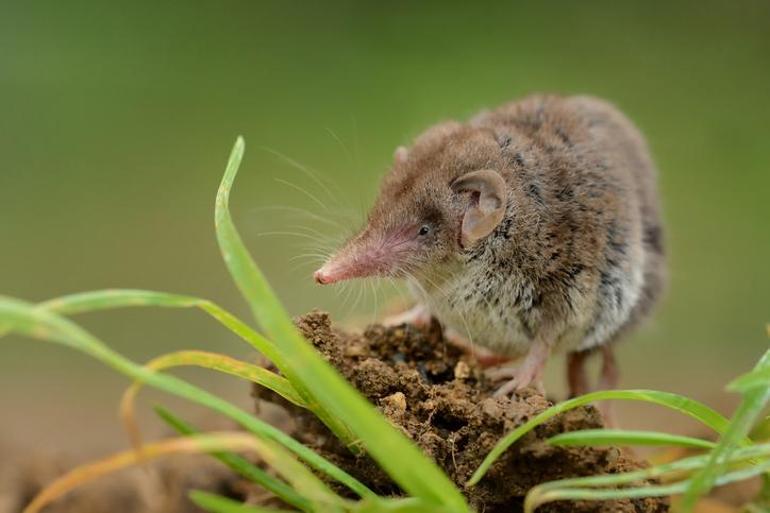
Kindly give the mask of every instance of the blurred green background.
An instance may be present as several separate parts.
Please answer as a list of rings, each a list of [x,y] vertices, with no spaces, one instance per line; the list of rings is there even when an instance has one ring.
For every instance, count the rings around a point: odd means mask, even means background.
[[[0,293],[35,301],[66,293],[108,287],[140,287],[209,297],[247,317],[247,312],[222,265],[213,234],[213,199],[229,149],[238,133],[247,139],[246,159],[233,197],[233,213],[249,246],[293,314],[320,306],[341,319],[373,320],[375,297],[364,285],[349,297],[311,283],[312,263],[294,257],[318,251],[315,240],[281,233],[320,230],[322,238],[344,237],[359,224],[395,148],[440,119],[468,117],[476,111],[537,91],[594,94],[617,103],[646,132],[660,168],[671,258],[671,290],[654,321],[620,348],[624,386],[682,391],[729,412],[733,402],[722,386],[728,379],[748,368],[767,345],[765,327],[770,311],[770,2],[723,2],[333,2],[1,2],[0,13]],[[0,347],[0,441],[80,453],[125,445],[115,417],[116,400],[126,381],[77,353],[20,338],[9,338]],[[82,316],[83,323],[120,351],[140,361],[173,348],[206,348],[248,357],[250,351],[198,312],[141,310]],[[622,425],[666,428],[676,417],[622,405]],[[242,404],[249,404],[244,384],[201,373],[185,373]],[[561,361],[550,366],[551,391],[562,397]],[[327,185],[322,187],[288,161],[316,169]],[[343,223],[341,229],[295,212],[294,207]],[[376,300],[379,310],[392,291],[380,289]]]

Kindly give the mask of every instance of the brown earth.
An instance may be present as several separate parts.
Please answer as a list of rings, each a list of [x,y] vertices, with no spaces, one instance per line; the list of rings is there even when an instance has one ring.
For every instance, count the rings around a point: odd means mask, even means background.
[[[496,385],[488,380],[473,358],[458,348],[445,342],[437,323],[423,330],[410,325],[388,328],[374,324],[362,334],[351,334],[332,328],[327,314],[314,312],[297,320],[303,333],[333,365],[384,413],[386,417],[424,450],[460,488],[501,436],[553,404],[535,391],[526,390],[509,398],[492,398]],[[506,452],[477,487],[464,490],[475,511],[489,513],[521,511],[524,495],[535,484],[560,478],[618,472],[638,468],[645,464],[616,448],[553,448],[545,442],[549,437],[565,431],[602,427],[601,417],[593,407],[583,407],[561,415],[535,429]],[[200,511],[186,498],[189,489],[203,489],[256,504],[275,505],[275,501],[237,477],[213,459],[202,455],[175,457],[101,479],[78,489],[47,508],[45,512],[189,513]],[[254,387],[260,416],[285,430],[383,495],[397,495],[402,492],[370,458],[353,456],[312,414],[289,404],[265,389]],[[7,447],[0,451],[0,513],[17,513],[46,484],[72,466],[54,458],[16,453]],[[544,505],[537,512],[663,513],[669,510],[666,499],[640,499],[635,501],[560,503]]]
[[[304,334],[327,359],[398,427],[431,457],[461,488],[500,437],[550,406],[551,402],[537,392],[526,390],[508,398],[491,397],[497,385],[489,381],[471,356],[444,341],[438,324],[422,330],[410,325],[387,328],[380,325],[371,326],[362,334],[351,334],[332,328],[327,313],[313,312],[298,319],[298,324]],[[567,431],[602,427],[602,420],[596,409],[589,406],[570,411],[536,428],[506,452],[477,486],[464,491],[475,511],[489,513],[522,511],[523,498],[530,488],[542,482],[569,477],[621,472],[642,467],[643,463],[618,448],[559,448],[550,446],[545,440],[556,434]],[[294,419],[293,435],[359,479],[380,494],[399,495],[401,491],[370,458],[353,456],[309,411],[295,407],[265,389],[254,387],[258,408],[266,401],[282,405]],[[667,499],[639,499],[610,502],[553,503],[541,507],[538,512],[662,513],[669,510]]]

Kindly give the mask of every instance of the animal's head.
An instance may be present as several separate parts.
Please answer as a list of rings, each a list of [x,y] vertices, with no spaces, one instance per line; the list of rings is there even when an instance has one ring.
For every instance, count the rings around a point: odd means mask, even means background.
[[[402,277],[421,274],[456,257],[477,244],[482,244],[503,219],[508,199],[508,187],[501,173],[504,166],[499,139],[490,128],[448,122],[433,127],[417,139],[411,149],[401,147],[396,150],[392,168],[382,182],[379,195],[362,230],[346,242],[313,276],[318,283],[328,284],[352,278],[372,276]]]

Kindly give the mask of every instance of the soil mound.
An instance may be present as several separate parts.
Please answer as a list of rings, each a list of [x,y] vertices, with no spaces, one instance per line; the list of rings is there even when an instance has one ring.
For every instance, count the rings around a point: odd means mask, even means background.
[[[508,398],[492,398],[496,385],[490,382],[472,357],[443,339],[440,327],[436,323],[424,329],[408,325],[393,327],[372,325],[362,334],[352,334],[333,328],[326,313],[313,312],[298,319],[297,323],[303,333],[329,361],[396,425],[442,467],[451,479],[461,488],[501,436],[550,406],[551,402],[534,391],[526,390]],[[464,491],[475,511],[489,513],[522,511],[523,499],[528,490],[539,483],[561,478],[619,472],[639,468],[644,464],[617,448],[557,448],[546,443],[546,439],[561,432],[602,427],[602,420],[596,409],[589,406],[568,412],[540,426],[509,449],[478,485]],[[281,405],[294,419],[293,435],[365,483],[380,494],[397,495],[402,491],[367,457],[354,457],[310,412],[293,406],[265,389],[256,387],[254,392],[259,407],[262,400]],[[539,512],[661,513],[669,510],[666,499],[639,499],[610,502],[554,503],[540,507]]]

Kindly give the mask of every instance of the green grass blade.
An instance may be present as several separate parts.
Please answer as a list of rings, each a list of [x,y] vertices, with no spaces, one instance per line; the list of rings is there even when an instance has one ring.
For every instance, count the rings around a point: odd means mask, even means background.
[[[226,355],[206,351],[194,350],[183,350],[162,355],[154,358],[145,365],[148,369],[159,371],[181,366],[195,366],[217,371],[247,380],[269,389],[295,405],[305,408],[308,406],[288,380],[260,366],[241,361]]]
[[[547,441],[552,445],[558,446],[658,446],[679,447],[699,449],[711,449],[717,445],[712,442],[692,437],[675,435],[661,432],[647,431],[598,429],[590,429],[564,433],[554,436]]]
[[[294,383],[301,384],[296,378],[292,380],[292,371],[273,344],[236,317],[216,304],[208,300],[190,296],[143,290],[129,289],[108,289],[104,290],[79,293],[60,297],[41,303],[37,306],[60,314],[69,315],[108,309],[132,307],[200,308],[245,341],[275,364],[278,369]],[[305,406],[325,421],[325,414],[304,390],[297,390],[298,394],[302,397]],[[354,446],[354,440],[347,430],[336,426],[342,441]],[[2,326],[0,326],[0,336],[2,336]]]
[[[311,501],[314,512],[341,513],[344,504],[348,502],[334,492],[318,477],[307,467],[294,457],[295,456],[282,446],[270,440],[260,441],[261,449],[258,453],[264,461],[290,483],[297,493]]]
[[[287,366],[273,344],[236,317],[216,304],[208,300],[190,296],[143,290],[131,289],[106,289],[97,291],[78,293],[55,298],[38,304],[37,307],[63,315],[71,315],[102,310],[131,307],[194,308],[201,309],[245,341],[275,364],[277,368],[282,371]]]
[[[176,377],[152,371],[134,363],[105,345],[98,339],[71,321],[65,318],[16,299],[0,297],[0,323],[17,332],[35,338],[59,343],[75,349],[95,358],[110,367],[136,380],[140,380],[158,389],[187,399],[216,411],[232,419],[251,432],[264,439],[274,440],[288,448],[309,464],[321,472],[339,481],[361,496],[375,496],[367,487],[341,469],[281,431],[256,418],[232,404],[204,390]]]
[[[717,481],[717,477],[725,471],[729,455],[735,450],[742,439],[747,435],[767,404],[770,399],[770,383],[766,383],[764,387],[752,387],[744,392],[741,403],[732,418],[729,426],[720,439],[718,445],[711,453],[708,465],[692,478],[680,505],[681,510],[686,513],[692,511],[698,499],[710,491]],[[754,372],[761,373],[770,369],[770,351],[769,349],[755,366]]]
[[[767,416],[758,422],[756,424],[751,430],[750,434],[750,438],[755,441],[770,441],[770,416]]]
[[[596,501],[605,500],[668,496],[685,492],[692,483],[692,479],[664,485],[651,485],[639,487],[615,489],[578,488],[576,484],[582,478],[570,479],[571,486],[564,486],[567,480],[554,482],[534,487],[525,498],[525,513],[533,513],[537,507],[546,503],[561,500],[579,500]],[[770,461],[763,461],[761,464],[721,474],[714,480],[714,485],[719,486],[738,481],[742,481],[764,473],[770,470]]]
[[[103,290],[79,293],[63,296],[40,303],[36,306],[66,316],[109,309],[132,307],[198,308],[205,312],[268,358],[285,376],[291,376],[291,370],[273,344],[242,321],[216,304],[208,300],[195,297],[152,291],[132,289],[107,289]],[[301,405],[322,416],[324,412],[319,410],[318,405],[305,393]],[[351,441],[349,432],[342,435],[349,437],[345,441]],[[2,336],[2,326],[0,326],[0,336]],[[301,395],[298,390],[296,395]]]
[[[719,433],[725,432],[729,424],[728,420],[717,412],[703,404],[677,394],[647,390],[606,390],[591,393],[556,404],[537,415],[502,438],[484,459],[467,484],[469,487],[477,484],[497,459],[514,443],[534,428],[560,413],[597,401],[606,400],[626,400],[646,402],[662,406],[678,411],[699,421]]]
[[[525,513],[532,513],[540,506],[546,503],[555,501],[568,500],[598,501],[634,498],[669,496],[683,491],[685,487],[684,482],[664,485],[653,485],[645,487],[631,488],[626,488],[618,490],[605,490],[570,488],[561,488],[542,492],[532,489],[525,499],[524,509]]]
[[[755,388],[765,388],[770,386],[770,368],[759,368],[741,376],[733,381],[727,386],[727,390],[735,392],[744,393]]]
[[[192,502],[199,507],[204,510],[211,513],[291,513],[291,511],[244,504],[222,496],[198,490],[194,490],[189,493],[189,497]]]
[[[245,458],[234,453],[218,451],[211,454],[235,472],[247,479],[255,483],[274,494],[288,504],[306,512],[311,512],[311,503],[299,494],[290,486],[253,464]],[[166,409],[156,405],[155,411],[160,418],[181,435],[194,435],[200,433],[193,426],[176,416]]]
[[[422,499],[429,504],[443,505],[454,512],[467,511],[467,505],[461,493],[438,467],[434,464],[409,440],[392,426],[348,383],[301,336],[242,242],[229,214],[229,195],[243,155],[244,147],[243,139],[239,137],[230,156],[217,196],[215,214],[215,222],[218,241],[226,264],[236,284],[248,302],[259,324],[275,343],[280,353],[293,369],[293,376],[287,376],[299,390],[297,380],[328,414],[327,418],[342,420],[359,439],[368,452],[393,479],[409,494]]]
[[[441,506],[430,504],[426,504],[423,500],[411,497],[405,498],[392,498],[373,501],[366,499],[360,501],[351,509],[351,513],[447,513],[447,509]]]
[[[243,244],[231,219],[228,208],[230,189],[243,155],[244,141],[239,137],[231,153],[222,182],[217,193],[215,209],[215,223],[217,238],[225,263],[241,293],[246,297],[253,313],[265,311],[265,316],[255,316],[269,336],[275,341],[281,359],[288,364],[282,371],[295,387],[303,398],[310,399],[314,397],[313,391],[307,386],[303,374],[304,370],[295,364],[296,355],[285,335],[286,331],[297,333],[292,321],[285,311]],[[313,410],[317,417],[355,454],[359,451],[356,438],[344,421],[323,406]]]
[[[708,463],[709,454],[702,454],[681,459],[671,462],[628,472],[562,479],[541,484],[537,486],[538,490],[543,491],[560,488],[574,488],[597,487],[619,486],[651,479],[663,478],[670,481],[676,476],[682,475],[704,467]],[[766,459],[770,456],[770,444],[764,444],[741,448],[730,457],[730,464],[743,465]]]

